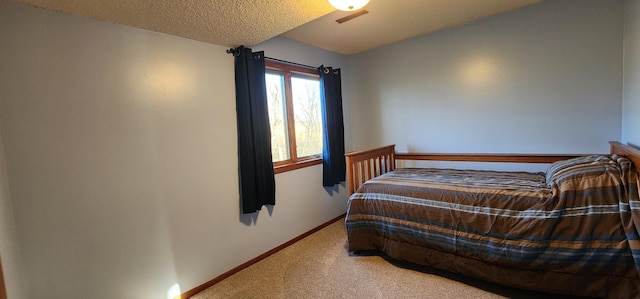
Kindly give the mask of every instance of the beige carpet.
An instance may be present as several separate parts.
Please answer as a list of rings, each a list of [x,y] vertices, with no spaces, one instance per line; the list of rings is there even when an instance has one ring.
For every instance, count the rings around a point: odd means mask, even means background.
[[[241,271],[196,295],[190,298],[198,299],[219,298],[543,298],[554,297],[548,294],[524,291],[474,280],[467,277],[425,267],[419,267],[405,264],[375,255],[364,256],[349,254],[346,249],[346,232],[343,220],[339,220],[325,228],[271,256]]]

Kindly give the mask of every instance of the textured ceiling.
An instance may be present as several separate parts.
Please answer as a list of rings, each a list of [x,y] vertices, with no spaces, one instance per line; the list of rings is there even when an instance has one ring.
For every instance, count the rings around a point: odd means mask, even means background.
[[[322,48],[346,55],[353,54],[435,31],[462,24],[538,2],[543,0],[372,0],[365,8],[369,13],[339,25],[335,20],[350,14],[350,12],[336,11],[287,32],[283,36]]]
[[[326,0],[11,0],[15,2],[26,3],[34,6],[145,29],[225,46],[253,45],[257,44],[335,10]]]
[[[343,54],[352,54],[452,26],[461,24],[537,2],[542,0],[372,0],[366,7],[369,13],[340,25],[334,21],[351,13],[335,11],[326,0],[10,0],[43,8],[169,34],[229,47],[235,47],[241,45],[252,46],[284,33],[286,37]]]

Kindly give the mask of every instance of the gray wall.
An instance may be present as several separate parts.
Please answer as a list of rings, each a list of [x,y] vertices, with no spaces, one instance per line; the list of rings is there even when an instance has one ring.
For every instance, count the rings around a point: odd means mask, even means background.
[[[400,151],[447,152],[531,152],[556,153],[608,152],[608,140],[619,140],[621,135],[623,6],[621,1],[581,0],[555,0],[545,2],[469,24],[408,40],[354,56],[349,59],[350,75],[354,77],[350,95],[353,109],[351,113],[353,144],[354,149],[395,143]]]
[[[0,1],[0,125],[15,225],[25,273],[31,284],[25,298],[166,298],[168,290],[177,283],[183,293],[343,213],[346,205],[346,191],[341,188],[331,195],[321,186],[321,165],[276,175],[277,203],[273,210],[265,209],[256,215],[241,216],[238,199],[236,130],[233,57],[225,53],[224,47]],[[321,57],[322,63],[339,66],[346,64],[343,56],[315,48],[289,44],[285,52],[275,41],[262,47],[273,50],[267,55],[296,58],[299,63],[316,64]],[[8,206],[2,194],[2,208]]]
[[[638,145],[640,145],[640,1],[636,0],[625,0],[624,5],[625,14],[624,18],[625,22],[624,27],[624,89],[622,127],[622,141]]]

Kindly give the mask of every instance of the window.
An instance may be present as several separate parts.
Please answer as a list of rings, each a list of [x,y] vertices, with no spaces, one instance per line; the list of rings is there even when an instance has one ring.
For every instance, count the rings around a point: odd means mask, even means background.
[[[317,70],[267,60],[265,77],[270,120],[272,153],[274,164],[274,169],[276,173],[287,171],[321,163],[322,145],[322,128],[320,98],[320,84]]]

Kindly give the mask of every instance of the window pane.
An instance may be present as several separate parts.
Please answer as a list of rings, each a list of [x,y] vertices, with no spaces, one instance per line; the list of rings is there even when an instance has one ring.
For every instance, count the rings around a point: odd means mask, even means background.
[[[291,81],[292,85],[293,106],[294,112],[297,152],[297,157],[301,157],[322,154],[322,129],[319,84],[318,80],[307,79],[303,78],[292,77]]]
[[[286,108],[286,102],[284,96],[284,76],[273,74],[266,74],[265,78],[266,82],[271,134],[272,157],[274,162],[290,159],[289,151],[287,127]]]

